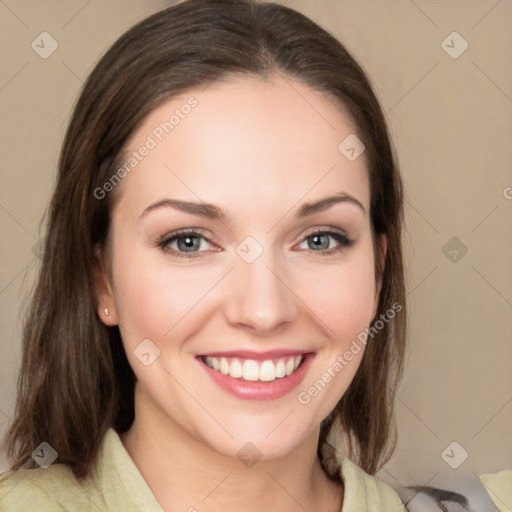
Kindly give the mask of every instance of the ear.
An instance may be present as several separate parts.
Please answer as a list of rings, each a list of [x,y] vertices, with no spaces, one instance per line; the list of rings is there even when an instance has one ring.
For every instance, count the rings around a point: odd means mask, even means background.
[[[377,312],[382,284],[382,280],[384,272],[388,243],[386,233],[378,236],[377,242],[380,247],[380,268],[381,270],[380,275],[375,276],[375,290],[374,305],[372,317],[374,319],[377,313]]]
[[[94,246],[94,256],[95,260],[94,271],[95,291],[97,303],[97,313],[101,321],[108,326],[114,326],[118,324],[116,307],[112,287],[105,268],[103,255],[101,246],[98,244]]]

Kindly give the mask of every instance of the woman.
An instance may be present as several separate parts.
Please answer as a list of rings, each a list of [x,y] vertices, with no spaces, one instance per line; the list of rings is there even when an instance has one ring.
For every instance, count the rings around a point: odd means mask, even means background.
[[[42,269],[25,326],[16,415],[5,441],[15,470],[1,477],[0,502],[4,510],[240,510],[397,511],[403,508],[395,492],[371,476],[390,456],[394,443],[391,403],[401,374],[405,340],[405,301],[401,246],[402,188],[380,106],[363,71],[339,42],[301,14],[279,5],[229,0],[190,0],[149,17],[119,39],[94,69],[76,106],[62,150],[57,183],[50,209]]]

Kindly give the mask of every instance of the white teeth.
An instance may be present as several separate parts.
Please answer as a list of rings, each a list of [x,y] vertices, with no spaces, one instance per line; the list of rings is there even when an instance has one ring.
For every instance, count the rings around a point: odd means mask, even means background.
[[[259,368],[257,363],[253,360],[245,360],[243,364],[243,379],[249,381],[257,381],[259,378]]]
[[[286,377],[286,366],[285,362],[281,359],[280,358],[276,365],[276,377],[279,379],[283,379],[281,378]]]
[[[270,360],[259,361],[247,359],[242,361],[238,358],[230,358],[222,357],[220,358],[207,356],[202,359],[208,366],[224,375],[228,375],[234,378],[242,378],[247,381],[257,381],[270,382],[276,379],[291,375],[300,365],[304,357],[298,355],[280,358],[276,360]]]
[[[281,378],[286,376],[286,367],[284,362],[281,358],[275,366],[275,372],[276,378]]]
[[[227,375],[229,372],[229,364],[226,359],[227,358],[221,358],[220,361],[220,371],[223,375]]]
[[[230,370],[229,373],[231,377],[237,378],[241,378],[243,375],[243,370],[241,362],[237,359],[233,360],[230,366]]]
[[[275,372],[275,366],[273,362],[268,360],[267,360],[263,362],[259,371],[259,376],[260,380],[269,382],[275,380],[276,377]]]
[[[294,359],[293,357],[289,359],[288,360],[286,363],[286,374],[287,376],[291,374],[294,370]]]

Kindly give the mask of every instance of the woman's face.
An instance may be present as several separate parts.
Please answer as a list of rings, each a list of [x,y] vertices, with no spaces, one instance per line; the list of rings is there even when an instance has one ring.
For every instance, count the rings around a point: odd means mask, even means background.
[[[176,97],[154,110],[137,130],[128,147],[128,159],[112,216],[109,284],[98,283],[99,313],[106,324],[119,324],[127,357],[138,379],[137,420],[181,432],[220,453],[235,456],[248,441],[254,444],[265,459],[283,455],[307,439],[317,438],[319,425],[346,391],[360,363],[365,345],[357,339],[375,316],[379,289],[375,279],[369,211],[370,200],[365,158],[339,144],[355,131],[346,115],[325,96],[293,81],[246,78],[211,85]],[[111,311],[107,318],[103,312],[105,306]]]

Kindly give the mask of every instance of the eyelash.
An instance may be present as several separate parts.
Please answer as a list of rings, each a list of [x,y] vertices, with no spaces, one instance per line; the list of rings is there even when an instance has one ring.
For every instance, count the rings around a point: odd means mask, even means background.
[[[193,258],[200,257],[201,253],[206,251],[200,251],[188,253],[177,251],[168,247],[169,244],[180,238],[191,237],[191,236],[201,238],[209,243],[213,243],[210,239],[206,237],[198,230],[194,228],[189,228],[175,231],[164,236],[158,239],[156,244],[165,254],[172,254],[177,257],[184,258]],[[355,244],[355,240],[348,237],[344,233],[327,229],[317,229],[304,236],[300,243],[301,243],[314,236],[321,235],[325,235],[330,237],[337,241],[338,245],[332,248],[321,251],[317,251],[310,249],[308,251],[313,257],[322,256],[326,256],[341,252],[351,247]]]
[[[157,246],[160,247],[163,252],[172,254],[178,257],[188,258],[188,259],[197,257],[201,256],[202,251],[191,253],[185,253],[174,250],[167,247],[170,243],[180,238],[184,238],[188,236],[192,236],[204,239],[209,243],[213,243],[210,239],[206,237],[199,231],[193,228],[189,228],[176,231],[168,234],[161,238],[157,242]]]
[[[319,235],[325,235],[334,239],[338,244],[338,245],[329,249],[317,251],[308,248],[308,253],[313,257],[321,257],[328,256],[342,252],[347,249],[351,248],[355,244],[356,240],[350,238],[344,233],[340,231],[335,231],[332,229],[315,229],[305,234],[300,243],[301,243],[314,236]]]

